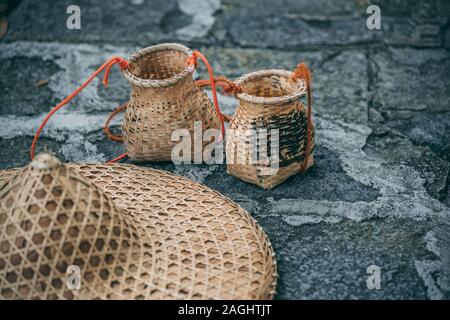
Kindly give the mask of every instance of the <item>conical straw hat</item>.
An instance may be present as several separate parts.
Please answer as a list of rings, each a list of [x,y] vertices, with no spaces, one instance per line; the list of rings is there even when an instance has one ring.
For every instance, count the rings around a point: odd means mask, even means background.
[[[265,234],[250,215],[232,201],[209,188],[163,171],[121,164],[95,165],[65,165],[49,154],[41,154],[26,168],[0,171],[0,299],[265,299],[272,299],[276,284],[276,267],[272,248]],[[80,289],[67,286],[67,268],[73,265],[80,268]]]

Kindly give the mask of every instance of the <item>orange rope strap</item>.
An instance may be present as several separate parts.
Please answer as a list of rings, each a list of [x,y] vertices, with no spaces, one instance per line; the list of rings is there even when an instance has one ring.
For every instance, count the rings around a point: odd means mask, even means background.
[[[219,76],[214,79],[215,84],[220,86],[223,88],[224,92],[229,94],[233,93],[235,94],[240,93],[242,92],[242,88],[238,86],[238,85],[224,77]],[[198,80],[197,79],[196,84],[201,88],[212,85],[210,80],[209,80]]]
[[[112,134],[110,130],[109,125],[112,119],[119,113],[124,111],[127,107],[127,103],[124,104],[118,107],[110,114],[105,123],[103,129],[106,136],[112,141],[123,142],[123,137],[121,136],[116,135]]]
[[[311,72],[305,63],[300,63],[293,72],[291,76],[291,81],[295,81],[298,79],[302,79],[305,83],[307,90],[307,97],[308,101],[307,112],[307,128],[306,147],[304,153],[304,161],[302,167],[302,171],[306,168],[309,156],[310,149],[311,145],[312,135],[312,105],[311,84],[312,74]]]
[[[219,76],[214,79],[214,83],[217,85],[222,87],[223,91],[227,94],[235,94],[235,95],[242,92],[242,88],[237,85],[233,82],[224,77]],[[201,88],[208,86],[211,86],[211,80],[196,80],[196,84]],[[229,116],[223,113],[222,112],[222,116],[224,120],[225,121],[230,122],[233,116]]]
[[[197,66],[197,62],[198,58],[202,59],[207,69],[209,76],[210,80],[209,83],[204,82],[205,86],[207,84],[211,85],[212,93],[213,97],[213,101],[215,108],[217,114],[221,123],[222,140],[224,138],[225,134],[224,116],[221,112],[219,106],[217,95],[216,83],[213,72],[212,68],[209,63],[207,59],[203,54],[198,51],[194,51],[187,61],[188,65],[192,65]]]
[[[33,161],[35,154],[35,149],[37,141],[42,131],[49,120],[57,111],[69,102],[79,93],[98,75],[104,70],[105,70],[103,81],[104,86],[107,87],[108,83],[109,75],[111,69],[114,64],[118,64],[121,69],[126,69],[129,63],[124,59],[120,57],[113,57],[107,61],[94,72],[84,83],[61,102],[56,106],[48,113],[39,127],[34,137],[31,146],[30,156]],[[108,163],[117,161],[125,157],[126,153],[112,160],[108,161]]]

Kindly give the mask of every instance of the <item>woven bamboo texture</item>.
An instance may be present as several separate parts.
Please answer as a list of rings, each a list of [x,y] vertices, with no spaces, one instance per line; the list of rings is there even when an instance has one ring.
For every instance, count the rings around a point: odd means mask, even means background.
[[[125,77],[132,85],[131,99],[126,110],[122,127],[124,141],[129,157],[134,160],[165,161],[171,160],[171,154],[173,147],[178,143],[171,140],[172,132],[177,129],[188,129],[192,137],[194,133],[194,121],[201,121],[203,131],[211,128],[220,129],[220,121],[207,95],[195,84],[192,75],[195,69],[194,65],[187,65],[187,59],[192,53],[190,49],[178,44],[162,44],[140,50],[129,58],[129,67],[123,71]]]
[[[226,146],[227,162],[227,172],[236,177],[259,186],[265,189],[271,189],[284,181],[291,176],[303,171],[313,165],[314,135],[314,127],[312,131],[312,137],[309,149],[306,153],[307,135],[307,111],[299,99],[306,94],[306,87],[303,80],[291,81],[291,72],[282,70],[263,70],[245,75],[235,81],[235,84],[242,88],[243,92],[235,94],[240,103],[230,123],[231,134],[227,136]],[[274,128],[279,130],[279,148],[278,163],[274,158],[258,162],[252,161],[252,152],[248,147],[251,131],[266,130],[270,133]],[[257,150],[270,153],[270,148],[266,148],[258,141]],[[274,174],[268,174],[268,169],[272,167],[278,167],[278,171]],[[305,166],[304,160],[305,154],[308,158]]]
[[[26,168],[0,171],[0,299],[271,299],[276,288],[276,265],[272,248],[263,230],[247,212],[227,198],[204,186],[163,171],[121,164],[97,165],[64,165],[48,154],[39,156]],[[69,265],[78,265],[81,270],[81,290],[69,290],[66,285],[66,270]]]

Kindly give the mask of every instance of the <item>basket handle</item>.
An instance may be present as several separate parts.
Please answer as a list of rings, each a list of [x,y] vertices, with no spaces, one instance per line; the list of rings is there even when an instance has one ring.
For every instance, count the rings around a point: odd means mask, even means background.
[[[107,61],[96,70],[85,82],[51,110],[45,117],[38,129],[33,139],[31,146],[30,154],[32,161],[35,156],[35,148],[39,137],[46,124],[55,113],[74,98],[78,94],[96,77],[104,70],[105,70],[103,81],[104,86],[107,87],[108,83],[109,75],[111,69],[114,64],[118,64],[122,71],[128,67],[128,62],[126,59],[119,57],[113,57]],[[122,155],[108,162],[115,162],[125,157],[127,155],[122,153]]]
[[[292,73],[291,78],[292,81],[296,81],[297,79],[301,79],[304,81],[307,91],[307,97],[308,101],[307,110],[307,128],[306,143],[306,147],[304,153],[304,159],[301,171],[304,171],[307,165],[311,146],[312,134],[312,91],[311,86],[312,74],[308,66],[304,63],[299,63]]]
[[[225,134],[225,130],[224,121],[226,120],[228,121],[232,118],[223,114],[220,110],[217,95],[216,81],[220,86],[220,83],[224,83],[227,82],[229,90],[238,90],[236,85],[232,82],[222,77],[216,78],[214,76],[213,71],[208,61],[204,55],[198,51],[194,51],[192,55],[188,58],[187,63],[191,65],[197,66],[197,59],[200,58],[204,63],[208,71],[209,76],[210,80],[200,80],[199,84],[202,86],[209,85],[211,86],[213,98],[213,102],[218,116],[221,123],[222,139],[224,138]]]
[[[105,122],[103,129],[105,134],[110,141],[123,142],[123,136],[121,136],[112,134],[109,127],[112,120],[117,114],[122,112],[126,110],[128,103],[126,103],[118,107],[110,114]]]
[[[224,93],[229,94],[236,94],[242,92],[242,88],[241,88],[233,82],[225,77],[221,76],[219,76],[214,79],[215,84],[218,86],[222,87]],[[202,79],[203,80],[196,80],[196,83],[199,88],[203,88],[209,86],[211,86],[211,81]],[[229,122],[231,121],[232,117],[223,113],[222,112],[222,116],[224,120],[224,121]]]

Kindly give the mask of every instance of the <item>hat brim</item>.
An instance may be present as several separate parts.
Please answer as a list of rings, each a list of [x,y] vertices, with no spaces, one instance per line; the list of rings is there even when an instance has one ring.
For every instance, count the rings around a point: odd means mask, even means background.
[[[70,164],[69,166],[104,191],[124,214],[135,222],[142,239],[149,239],[148,249],[152,258],[151,269],[141,276],[134,275],[135,282],[129,284],[132,291],[139,290],[141,298],[150,299],[272,299],[276,289],[276,263],[272,247],[264,231],[246,211],[225,196],[191,180],[159,170],[124,164]],[[0,170],[0,188],[17,173],[20,169]]]

